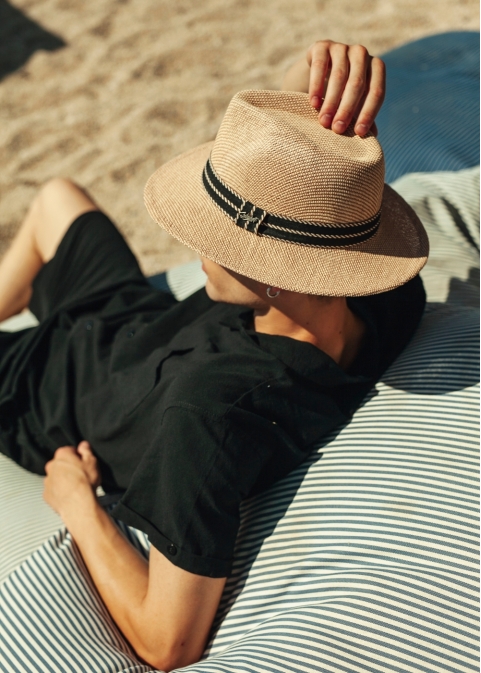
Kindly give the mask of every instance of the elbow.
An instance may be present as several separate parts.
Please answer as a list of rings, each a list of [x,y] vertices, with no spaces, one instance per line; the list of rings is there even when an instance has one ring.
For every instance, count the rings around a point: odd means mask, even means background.
[[[165,673],[169,673],[174,670],[195,663],[200,660],[201,652],[198,656],[194,656],[184,647],[184,643],[170,648],[161,645],[158,649],[152,649],[144,650],[140,648],[136,651],[137,655],[147,664],[153,668],[161,671]]]

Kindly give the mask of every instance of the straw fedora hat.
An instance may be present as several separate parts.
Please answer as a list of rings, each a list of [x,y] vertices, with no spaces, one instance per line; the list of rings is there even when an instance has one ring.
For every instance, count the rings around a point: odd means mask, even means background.
[[[234,96],[227,110],[215,140],[183,154],[159,168],[149,179],[144,194],[146,206],[152,218],[169,233],[201,255],[233,271],[271,286],[301,293],[330,296],[359,296],[379,293],[402,285],[417,274],[427,261],[428,239],[421,222],[407,203],[384,182],[384,161],[381,147],[374,136],[357,137],[351,128],[342,136],[322,127],[305,94],[293,92],[243,91]]]

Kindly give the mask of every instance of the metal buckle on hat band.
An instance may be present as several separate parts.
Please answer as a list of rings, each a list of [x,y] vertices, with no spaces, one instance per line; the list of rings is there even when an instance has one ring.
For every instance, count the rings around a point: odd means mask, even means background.
[[[239,225],[239,220],[242,220],[244,229],[253,233],[259,236],[259,229],[263,221],[267,214],[266,211],[260,209],[249,202],[243,200],[241,206],[238,211],[235,221],[235,224]]]
[[[303,245],[319,247],[344,247],[362,243],[375,235],[379,227],[381,215],[380,211],[367,220],[342,224],[336,223],[328,223],[308,222],[290,219],[269,213],[244,199],[226,185],[216,173],[209,158],[206,164],[202,177],[204,187],[212,200],[236,225],[258,236],[265,236]]]

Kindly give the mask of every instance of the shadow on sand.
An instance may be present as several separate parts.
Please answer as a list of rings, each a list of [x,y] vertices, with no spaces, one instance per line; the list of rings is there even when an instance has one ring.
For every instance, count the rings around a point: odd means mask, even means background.
[[[54,51],[67,45],[64,40],[58,36],[46,30],[37,23],[26,16],[19,10],[11,5],[7,0],[0,0],[0,80],[22,67],[35,52],[39,50]]]

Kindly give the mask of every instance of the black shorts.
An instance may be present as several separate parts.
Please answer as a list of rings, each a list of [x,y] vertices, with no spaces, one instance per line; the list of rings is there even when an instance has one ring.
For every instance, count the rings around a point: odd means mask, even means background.
[[[114,296],[117,291],[128,286],[150,293],[154,291],[142,273],[135,257],[120,233],[107,216],[100,211],[90,211],[79,216],[71,225],[62,239],[54,256],[40,271],[33,282],[33,291],[29,307],[41,324],[37,327],[11,333],[0,331],[0,451],[31,472],[44,475],[44,464],[52,458],[54,450],[63,444],[73,444],[77,438],[74,430],[69,434],[60,438],[56,446],[49,445],[35,428],[31,407],[32,389],[32,370],[46,363],[48,344],[51,339],[51,327],[55,320],[55,316],[63,310],[74,310],[77,317],[95,310],[96,297]],[[26,370],[30,370],[30,382],[25,384]]]
[[[91,211],[81,215],[72,223],[59,245],[55,255],[39,272],[33,283],[33,292],[29,307],[40,323],[62,307],[77,304],[99,293],[111,290],[113,292],[123,285],[134,282],[150,286],[141,271],[138,262],[119,231],[107,216],[99,211]]]

